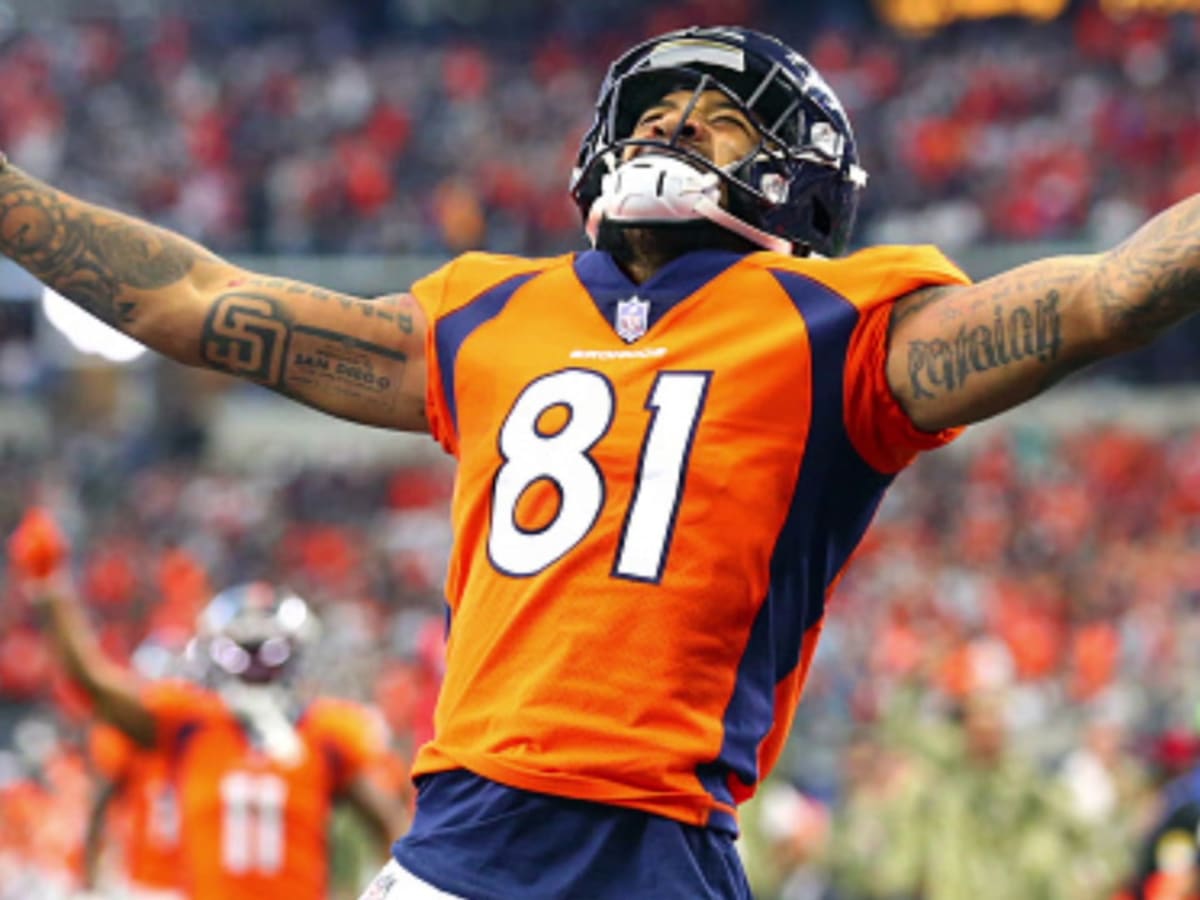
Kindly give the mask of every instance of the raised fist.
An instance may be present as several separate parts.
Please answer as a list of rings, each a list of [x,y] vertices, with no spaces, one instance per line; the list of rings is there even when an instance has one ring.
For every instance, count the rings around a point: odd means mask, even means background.
[[[54,573],[62,565],[67,553],[66,541],[54,520],[44,509],[34,507],[27,511],[18,527],[9,539],[8,546],[9,561],[14,569],[26,578],[43,579]]]

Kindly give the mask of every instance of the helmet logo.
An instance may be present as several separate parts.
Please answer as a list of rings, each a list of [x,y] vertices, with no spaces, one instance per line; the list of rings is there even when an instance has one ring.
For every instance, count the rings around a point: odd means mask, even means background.
[[[844,137],[828,122],[818,122],[813,125],[811,135],[811,141],[816,150],[830,158],[840,162],[844,153],[845,143]]]
[[[773,172],[764,174],[760,182],[760,189],[768,201],[777,204],[783,203],[787,198],[788,186],[786,181],[782,175]]]
[[[618,301],[615,320],[615,329],[619,337],[630,344],[644,335],[648,328],[648,323],[650,303],[641,299],[635,295],[627,300]]]

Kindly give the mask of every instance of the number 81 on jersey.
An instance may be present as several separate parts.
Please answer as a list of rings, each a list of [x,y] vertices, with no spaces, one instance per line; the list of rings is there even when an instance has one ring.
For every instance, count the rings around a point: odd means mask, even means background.
[[[607,492],[603,473],[590,452],[611,429],[616,411],[616,394],[607,377],[587,369],[566,369],[542,377],[529,384],[521,393],[499,431],[499,449],[503,460],[494,482],[488,548],[491,561],[498,570],[514,576],[533,576],[560,559],[588,535],[600,515]],[[632,501],[627,512],[613,572],[613,576],[656,583],[661,579],[683,489],[690,452],[707,394],[711,372],[659,372],[643,407],[652,413],[642,444]],[[559,506],[551,522],[536,530],[523,529],[517,520],[517,506],[523,494],[539,481],[551,481],[559,492]],[[568,420],[561,429],[547,434],[538,426],[543,416],[553,408],[565,408]]]

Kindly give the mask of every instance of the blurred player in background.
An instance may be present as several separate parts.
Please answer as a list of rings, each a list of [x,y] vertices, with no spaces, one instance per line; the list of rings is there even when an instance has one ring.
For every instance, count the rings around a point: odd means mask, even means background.
[[[289,686],[300,652],[316,625],[308,605],[296,595],[260,581],[236,586],[219,593],[202,612],[191,652],[204,675],[205,685],[175,679],[147,683],[103,657],[63,568],[65,549],[52,521],[36,509],[28,514],[12,539],[10,557],[17,572],[26,579],[31,596],[46,612],[50,634],[68,671],[94,703],[96,715],[146,751],[140,762],[163,766],[175,783],[184,894],[195,900],[249,900],[270,897],[323,900],[329,896],[328,835],[333,804],[343,800],[354,806],[371,826],[381,856],[404,820],[399,802],[371,778],[371,769],[386,751],[386,734],[380,718],[357,704],[322,697],[303,704]]]
[[[374,900],[412,896],[654,898],[740,897],[749,893],[734,845],[736,809],[779,758],[823,624],[827,598],[892,480],[919,452],[946,444],[964,426],[1022,403],[1089,362],[1143,345],[1200,307],[1200,199],[1169,208],[1110,253],[1046,258],[975,284],[933,247],[880,246],[843,258],[866,177],[841,103],[806,59],[773,38],[740,28],[704,28],[666,34],[631,49],[610,67],[571,182],[593,249],[546,260],[467,253],[404,293],[368,300],[243,270],[176,234],[59,193],[10,164],[0,168],[0,251],[86,310],[175,360],[240,376],[337,416],[380,427],[429,432],[457,459],[447,667],[431,740],[417,755],[418,802],[413,826],[368,894]]]
[[[126,886],[122,894],[133,900],[168,900],[185,897],[186,869],[182,854],[179,800],[169,753],[141,746],[110,725],[98,723],[90,730],[88,748],[94,774],[95,792],[87,823],[83,880],[85,889],[101,891],[107,880],[102,872],[105,849],[115,840],[120,846],[121,870]]]
[[[97,721],[88,734],[88,750],[94,777],[94,795],[88,818],[85,841],[83,882],[86,889],[95,890],[107,883],[102,870],[108,847],[119,843],[120,870],[125,886],[122,895],[134,900],[169,900],[186,895],[186,865],[182,853],[181,816],[172,755],[165,748],[141,746],[112,725]],[[147,682],[186,677],[185,657],[186,639],[166,632],[148,637],[135,650],[130,660],[136,673]]]

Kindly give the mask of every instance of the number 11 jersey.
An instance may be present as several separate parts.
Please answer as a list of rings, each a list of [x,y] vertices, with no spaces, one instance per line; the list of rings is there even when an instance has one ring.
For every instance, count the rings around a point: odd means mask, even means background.
[[[413,286],[430,323],[427,357],[430,431],[459,461],[452,511],[456,540],[446,583],[450,617],[446,674],[435,717],[436,735],[416,757],[415,775],[461,768],[510,787],[639,809],[692,824],[736,830],[735,809],[773,765],[787,734],[825,614],[826,599],[892,478],[920,451],[949,441],[956,432],[920,433],[890,393],[883,368],[892,301],[924,285],[966,281],[965,276],[933,247],[890,247],[835,260],[700,250],[678,258],[642,284],[632,284],[608,254],[596,250],[542,261],[469,253]]]
[[[378,762],[386,751],[386,731],[376,714],[354,702],[319,697],[308,703],[295,723],[296,742],[293,754],[273,753],[255,743],[245,722],[217,693],[186,683],[159,682],[148,687],[142,697],[156,719],[155,751],[165,756],[178,792],[181,823],[181,852],[187,896],[193,900],[255,900],[281,896],[293,900],[322,900],[329,896],[329,831],[332,807],[348,784]]]

